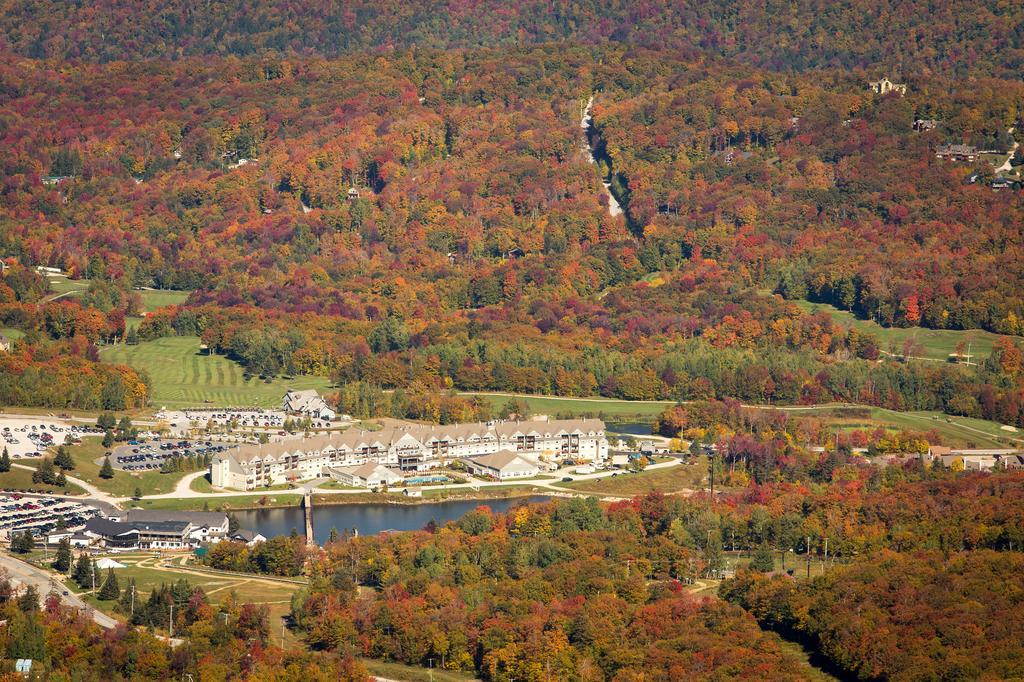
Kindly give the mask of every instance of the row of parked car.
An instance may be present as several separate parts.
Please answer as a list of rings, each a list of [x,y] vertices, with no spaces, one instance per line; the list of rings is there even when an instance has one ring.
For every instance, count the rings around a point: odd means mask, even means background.
[[[131,454],[121,455],[116,456],[115,461],[119,468],[128,471],[136,471],[155,470],[160,468],[163,461],[172,457],[202,456],[224,451],[227,447],[210,441],[200,442],[178,441],[174,442],[161,443],[158,447],[160,452],[150,444],[142,444],[131,449]]]
[[[27,530],[35,536],[41,536],[54,530],[62,518],[67,528],[76,528],[84,525],[86,521],[99,513],[96,508],[73,501],[50,497],[25,497],[15,494],[8,496],[0,496],[0,530],[5,530],[13,533]]]

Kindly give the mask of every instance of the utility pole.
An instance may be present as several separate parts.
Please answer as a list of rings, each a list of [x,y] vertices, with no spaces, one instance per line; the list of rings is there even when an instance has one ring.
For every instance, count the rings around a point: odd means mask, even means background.
[[[169,628],[170,638],[173,638],[173,630],[174,626],[173,617],[173,610],[174,602],[173,604],[173,597],[170,605],[170,609]]]
[[[130,608],[132,617],[134,614],[135,591],[135,585],[134,580],[132,584],[131,599],[131,606]]]
[[[810,536],[807,536],[806,541],[807,561],[807,565],[806,569],[808,580],[811,576],[811,555]]]
[[[825,566],[828,561],[828,537],[826,536],[824,540],[824,562],[822,566],[822,575],[825,571]]]

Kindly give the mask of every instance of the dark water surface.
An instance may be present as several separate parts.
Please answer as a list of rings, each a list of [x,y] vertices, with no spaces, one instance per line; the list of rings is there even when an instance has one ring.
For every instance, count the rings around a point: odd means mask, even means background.
[[[485,505],[497,512],[504,512],[513,506],[527,502],[540,502],[549,499],[543,496],[477,500],[455,500],[418,504],[347,504],[314,506],[313,515],[314,534],[318,543],[323,544],[327,539],[332,527],[342,531],[346,529],[357,529],[360,535],[375,534],[385,530],[419,530],[433,519],[438,525],[457,519],[481,505]],[[241,528],[257,531],[268,537],[290,534],[294,527],[300,535],[304,533],[304,511],[300,508],[293,507],[278,509],[241,510],[234,512]]]

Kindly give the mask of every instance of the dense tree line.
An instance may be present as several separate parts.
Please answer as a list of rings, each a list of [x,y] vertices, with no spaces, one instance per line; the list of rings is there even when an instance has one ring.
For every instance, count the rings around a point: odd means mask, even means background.
[[[857,679],[1011,679],[1024,675],[1024,659],[1014,633],[1024,620],[1024,611],[1005,578],[1021,570],[1024,559],[1019,552],[1003,553],[984,550],[951,554],[931,550],[909,553],[880,552],[833,570],[807,583],[797,583],[787,576],[768,577],[751,572],[722,584],[723,597],[753,613],[764,626],[803,641],[817,650],[838,670]]]
[[[170,605],[174,603],[174,632],[185,641],[176,647],[146,628],[123,624],[111,630],[103,630],[85,613],[65,607],[56,595],[47,596],[40,606],[40,596],[34,587],[15,589],[6,575],[0,579],[0,615],[6,624],[0,643],[5,659],[32,659],[32,674],[51,679],[110,680],[176,680],[190,675],[198,679],[346,680],[356,682],[368,679],[364,668],[351,658],[296,650],[283,651],[272,644],[265,606],[243,604],[229,596],[215,607],[202,591],[182,581],[154,589],[150,595],[136,595],[134,622],[165,630],[169,627]],[[121,596],[126,615],[131,603],[122,597],[132,594],[126,589]]]
[[[12,4],[1,23],[3,42],[25,56],[109,61],[144,58],[174,59],[186,55],[248,55],[269,52],[335,54],[362,51],[534,44],[548,42],[599,44],[607,42],[666,47],[690,54],[722,55],[783,70],[840,66],[857,68],[870,63],[911,65],[922,74],[937,72],[1004,72],[1019,68],[1022,60],[1019,27],[1024,18],[1016,7],[988,1],[974,4],[859,1],[821,11],[821,5],[805,0],[780,7],[723,0],[710,4],[693,1],[636,5],[619,1],[576,0],[560,4],[556,12],[544,2],[521,2],[513,8],[494,0],[479,3],[369,2],[305,6],[274,0],[250,3],[233,0],[220,6],[181,6],[161,0],[140,3],[125,14],[122,6],[107,0],[95,0],[70,5],[52,0],[22,0]],[[290,69],[286,59],[270,58],[260,69],[268,77],[279,77]]]
[[[141,64],[75,65],[72,80],[58,78],[39,61],[17,60],[3,66],[14,113],[3,131],[12,151],[6,158],[0,244],[21,262],[52,264],[92,281],[78,302],[66,297],[41,305],[21,267],[0,310],[6,323],[89,352],[89,344],[124,338],[124,316],[136,310],[138,285],[195,289],[187,304],[148,316],[132,340],[193,333],[258,376],[311,373],[387,389],[463,389],[682,400],[733,397],[752,402],[858,401],[900,409],[935,409],[1022,424],[1021,372],[1002,360],[1020,349],[1013,340],[984,368],[900,363],[914,348],[888,347],[876,337],[803,310],[796,299],[821,300],[889,325],[1018,332],[1024,313],[1015,226],[1021,221],[1020,195],[961,184],[968,168],[934,159],[934,146],[949,140],[1005,146],[1024,99],[1020,85],[988,78],[973,88],[943,76],[913,81],[907,97],[875,97],[864,87],[869,74],[829,71],[786,74],[611,44],[602,46],[396,53],[390,59],[293,57],[279,70],[256,58]],[[65,146],[80,150],[81,171],[55,186],[39,180]],[[581,148],[580,105],[597,90],[592,139],[599,153],[598,173]],[[612,218],[601,204],[600,171],[609,173],[627,215]],[[936,117],[942,126],[924,134],[911,129],[915,116]],[[51,119],[66,141],[56,144],[37,121]],[[98,100],[115,82],[122,90],[116,103]],[[113,115],[139,124],[104,125]]]

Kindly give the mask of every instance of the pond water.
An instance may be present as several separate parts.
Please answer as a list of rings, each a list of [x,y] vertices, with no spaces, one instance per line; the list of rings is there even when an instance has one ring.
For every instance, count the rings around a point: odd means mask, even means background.
[[[314,535],[319,544],[326,542],[332,527],[342,531],[346,529],[357,529],[360,535],[375,534],[385,530],[419,530],[432,520],[440,525],[448,521],[457,519],[481,505],[486,505],[496,512],[504,512],[514,506],[528,502],[542,502],[549,498],[542,496],[480,500],[452,500],[433,503],[413,504],[347,504],[314,506],[313,517]],[[278,509],[241,510],[234,512],[241,528],[257,531],[267,537],[290,534],[293,528],[300,534],[304,533],[304,517],[302,508],[293,507]]]

